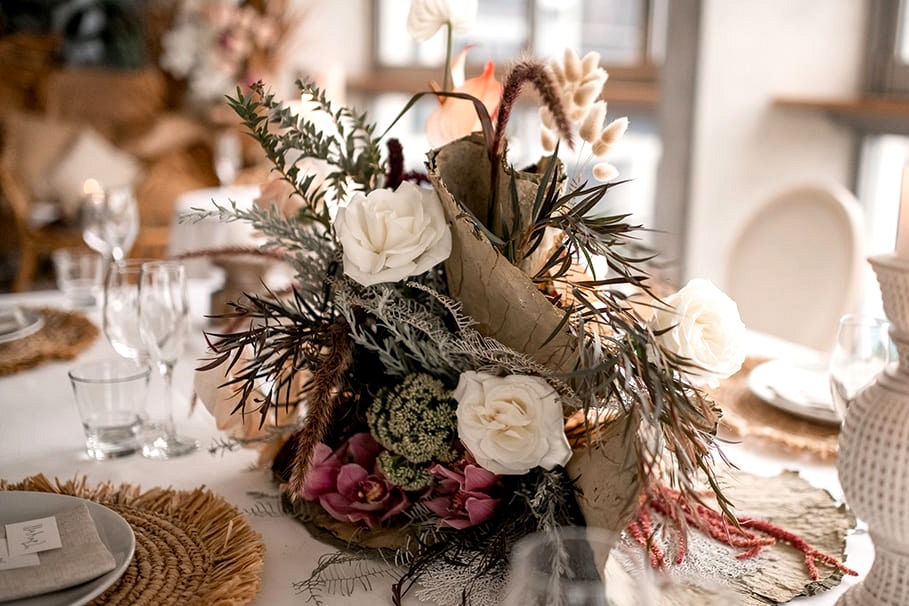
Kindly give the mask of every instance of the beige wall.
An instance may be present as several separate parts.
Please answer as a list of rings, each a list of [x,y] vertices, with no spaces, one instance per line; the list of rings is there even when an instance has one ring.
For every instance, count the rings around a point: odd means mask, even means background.
[[[854,94],[860,86],[867,0],[704,0],[702,18],[691,188],[691,204],[686,255],[688,276],[708,277],[721,286],[725,283],[725,259],[735,231],[757,203],[791,184],[806,181],[833,181],[851,189],[853,144],[849,131],[820,115],[774,109],[771,105],[776,96],[840,96]]]
[[[342,92],[331,89],[343,89],[343,78],[363,73],[369,66],[371,26],[369,20],[370,0],[290,0],[301,20],[299,29],[289,46],[280,90],[292,93],[295,79],[302,76],[312,78],[333,93],[332,97],[340,100]]]

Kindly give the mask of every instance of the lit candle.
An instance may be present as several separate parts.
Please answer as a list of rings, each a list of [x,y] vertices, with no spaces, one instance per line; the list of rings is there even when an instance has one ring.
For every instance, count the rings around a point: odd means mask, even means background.
[[[103,194],[103,189],[100,183],[95,178],[89,178],[84,181],[83,186],[83,195],[87,197],[88,196],[95,196]]]
[[[901,187],[899,215],[896,240],[896,256],[909,260],[909,164],[903,170]]]

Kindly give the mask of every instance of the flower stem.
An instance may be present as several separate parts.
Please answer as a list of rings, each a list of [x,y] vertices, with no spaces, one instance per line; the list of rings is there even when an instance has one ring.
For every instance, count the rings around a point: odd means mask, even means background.
[[[453,41],[453,29],[450,22],[446,22],[446,55],[445,66],[443,76],[443,91],[449,92],[452,86],[451,77],[451,65]]]

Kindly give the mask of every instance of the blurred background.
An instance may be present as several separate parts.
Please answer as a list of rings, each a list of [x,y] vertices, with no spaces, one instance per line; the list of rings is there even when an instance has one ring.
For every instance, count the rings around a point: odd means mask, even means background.
[[[607,211],[629,213],[634,221],[652,229],[641,237],[660,251],[667,279],[677,285],[696,275],[726,287],[730,280],[729,254],[746,223],[764,202],[791,188],[810,183],[845,188],[858,200],[863,216],[862,256],[894,250],[903,169],[909,154],[909,30],[902,0],[480,0],[477,27],[455,41],[455,49],[470,43],[467,77],[478,75],[486,61],[494,60],[499,77],[523,53],[559,58],[566,47],[598,52],[611,77],[605,91],[609,117],[629,116],[630,129],[610,159],[629,182],[611,190]],[[316,80],[334,100],[367,111],[380,132],[395,119],[409,96],[441,78],[445,44],[440,35],[418,46],[405,32],[409,0],[4,0],[0,6],[0,111],[2,120],[3,198],[0,219],[0,290],[52,287],[52,269],[44,258],[27,284],[17,280],[25,243],[36,229],[72,229],[82,181],[88,173],[131,183],[139,203],[142,228],[132,256],[165,254],[177,200],[187,192],[225,184],[262,184],[268,171],[255,147],[241,136],[241,160],[229,178],[216,171],[216,163],[238,122],[223,102],[223,95],[261,78],[281,97],[294,100],[296,78]],[[537,105],[526,102],[511,123],[510,157],[517,166],[540,156]],[[428,97],[398,123],[391,134],[402,140],[408,165],[419,170],[427,147],[422,128],[435,100]],[[880,306],[876,281],[866,267],[859,305],[875,311]],[[791,262],[806,274],[819,269]]]

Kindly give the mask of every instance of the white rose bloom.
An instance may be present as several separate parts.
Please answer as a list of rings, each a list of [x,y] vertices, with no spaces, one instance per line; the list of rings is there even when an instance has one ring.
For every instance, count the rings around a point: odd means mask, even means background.
[[[366,195],[355,193],[347,205],[338,209],[334,222],[335,230],[342,246],[344,271],[350,278],[365,286],[386,282],[393,282],[422,273],[448,258],[451,251],[452,239],[440,201],[434,190],[420,187],[405,181],[396,191],[377,189]]]
[[[499,475],[521,475],[538,466],[548,470],[567,463],[573,453],[564,432],[562,409],[556,392],[543,378],[526,375],[511,375],[503,377],[469,371],[461,374],[458,386],[452,394],[458,402],[457,413],[459,437],[481,467]]]
[[[692,385],[716,387],[720,379],[729,377],[740,369],[745,357],[745,326],[740,317],[736,303],[711,282],[703,279],[692,279],[685,287],[664,299],[670,308],[657,307],[650,323],[651,328],[657,335],[657,340],[668,350],[689,360],[695,366],[686,372]]]
[[[476,19],[478,2],[474,0],[412,0],[407,20],[407,31],[416,42],[424,42],[431,38],[444,24],[449,23],[454,33],[465,33],[471,29]]]

